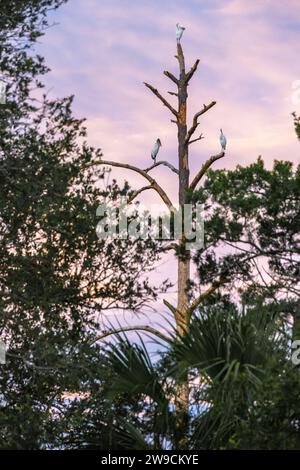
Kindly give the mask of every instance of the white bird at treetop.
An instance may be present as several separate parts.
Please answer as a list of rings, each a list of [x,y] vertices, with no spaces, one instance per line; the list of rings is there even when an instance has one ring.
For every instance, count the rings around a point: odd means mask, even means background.
[[[156,158],[158,154],[159,150],[162,145],[160,139],[158,138],[154,144],[154,145],[151,152],[151,156],[154,161],[155,164],[156,162]]]
[[[180,43],[180,40],[182,36],[185,29],[185,27],[179,25],[179,23],[177,23],[176,26],[176,37],[177,43]]]
[[[227,149],[226,148],[227,142],[227,140],[224,134],[223,133],[222,129],[220,129],[221,134],[220,135],[220,143],[223,150]]]

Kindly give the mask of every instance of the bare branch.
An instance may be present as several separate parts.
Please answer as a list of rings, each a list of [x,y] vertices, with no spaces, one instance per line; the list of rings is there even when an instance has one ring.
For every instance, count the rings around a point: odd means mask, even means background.
[[[163,72],[165,76],[166,76],[177,85],[178,85],[178,80],[173,74],[168,71],[165,71]]]
[[[196,308],[207,298],[217,290],[217,289],[228,281],[228,278],[220,278],[219,280],[214,283],[203,293],[196,298],[191,304],[186,311],[187,317],[190,318]]]
[[[90,342],[91,345],[106,338],[107,337],[112,335],[129,331],[144,331],[154,335],[167,342],[169,342],[171,338],[170,338],[159,331],[150,326],[146,325],[138,325],[136,326],[131,326],[120,328],[115,329],[111,329],[104,331]]]
[[[168,94],[172,95],[170,96],[174,96],[178,97],[178,93],[174,92],[168,91]]]
[[[129,204],[141,193],[144,191],[151,189],[154,189],[152,185],[147,185],[149,186],[145,186],[136,191],[134,191],[130,198],[129,197],[128,204]]]
[[[179,173],[179,172],[173,165],[166,161],[160,161],[156,163],[144,170],[146,172],[148,172],[156,167],[160,165],[163,165],[169,167],[172,171],[178,175]]]
[[[187,134],[186,140],[186,144],[188,144],[192,136],[196,130],[199,124],[198,119],[199,117],[205,113],[215,105],[216,105],[216,101],[212,101],[209,105],[205,105],[204,103],[202,110],[201,110],[197,113],[195,115],[193,119],[193,123],[191,128],[190,129]]]
[[[145,82],[144,81],[145,86],[151,90],[155,96],[157,96],[160,101],[177,117],[178,115],[177,111],[173,108],[171,104],[160,94],[158,90],[151,85]]]
[[[217,160],[222,158],[225,156],[225,152],[223,151],[222,150],[219,154],[212,156],[205,162],[200,170],[194,178],[189,187],[191,190],[195,190],[196,187],[199,182],[213,163]]]
[[[200,62],[200,59],[197,59],[193,66],[192,66],[190,70],[186,75],[186,83],[188,83],[191,79],[196,71]]]
[[[204,139],[204,137],[202,133],[201,133],[199,137],[195,139],[189,141],[188,144],[189,145],[198,141]]]
[[[101,160],[87,164],[82,167],[84,169],[97,165],[108,165],[121,168],[127,169],[135,172],[139,174],[148,180],[153,189],[158,193],[163,201],[169,209],[172,212],[176,211],[171,201],[161,186],[144,170],[129,164],[121,163],[112,161]]]

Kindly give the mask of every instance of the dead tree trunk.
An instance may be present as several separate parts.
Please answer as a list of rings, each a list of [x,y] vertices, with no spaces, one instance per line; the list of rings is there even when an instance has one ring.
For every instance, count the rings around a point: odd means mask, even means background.
[[[177,44],[177,57],[179,64],[178,97],[178,116],[177,120],[178,132],[178,157],[179,179],[179,206],[183,214],[184,206],[187,202],[187,192],[189,185],[189,173],[188,146],[186,141],[187,135],[187,100],[188,96],[187,89],[188,85],[185,68],[185,62],[181,44]],[[175,316],[178,334],[181,336],[188,327],[188,320],[186,315],[186,311],[188,306],[188,289],[190,278],[190,257],[185,247],[184,233],[179,243],[178,270],[178,288],[177,311]]]
[[[101,160],[98,164],[127,168],[142,175],[150,184],[136,191],[131,197],[130,202],[142,192],[149,189],[154,189],[171,212],[176,210],[166,192],[149,174],[152,169],[160,164],[167,165],[179,178],[179,190],[178,199],[179,207],[184,213],[184,206],[188,201],[188,193],[193,192],[213,162],[221,158],[225,155],[224,151],[210,157],[203,165],[190,183],[189,156],[189,146],[203,138],[201,133],[199,137],[194,136],[199,124],[199,118],[216,104],[215,100],[204,106],[201,110],[195,114],[190,128],[188,130],[187,120],[188,84],[196,71],[200,61],[198,59],[187,73],[185,66],[185,60],[181,44],[177,43],[177,56],[179,67],[179,78],[175,77],[172,73],[165,70],[164,74],[177,86],[176,92],[169,92],[171,96],[176,96],[178,100],[178,106],[176,110],[152,85],[145,83],[146,87],[163,103],[173,115],[172,122],[177,125],[178,150],[178,170],[168,162],[159,162],[144,170],[124,163]],[[203,301],[207,297],[220,287],[224,280],[220,279],[191,302],[189,300],[190,268],[190,254],[186,247],[186,242],[183,229],[183,233],[177,244],[170,244],[170,249],[175,249],[178,256],[178,289],[177,306],[172,306],[165,300],[165,304],[174,314],[178,336],[182,336],[189,328],[190,319],[193,312]],[[189,391],[188,374],[177,390],[176,408],[177,421],[175,441],[175,448],[186,448],[187,440],[189,397]]]
[[[177,43],[177,57],[179,64],[178,97],[178,116],[177,120],[178,134],[178,157],[179,179],[179,191],[178,200],[181,213],[184,214],[184,206],[187,202],[187,192],[189,185],[189,173],[188,146],[186,142],[187,134],[187,101],[188,97],[184,55],[180,43]],[[184,231],[183,235],[179,242],[178,269],[178,281],[177,307],[175,317],[178,335],[182,336],[188,328],[188,319],[186,314],[188,305],[188,292],[190,277],[190,256],[186,249],[185,244]],[[188,410],[189,404],[189,394],[188,375],[187,372],[183,382],[177,389],[176,403],[177,419],[174,447],[184,449],[187,445]]]

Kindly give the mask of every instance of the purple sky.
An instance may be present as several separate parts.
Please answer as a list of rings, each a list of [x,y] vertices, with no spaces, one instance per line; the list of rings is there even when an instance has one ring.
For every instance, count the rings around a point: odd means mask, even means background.
[[[202,61],[189,89],[189,118],[205,104],[216,99],[217,105],[204,116],[200,128],[206,139],[193,145],[190,158],[192,175],[207,157],[219,151],[219,127],[223,128],[228,140],[228,150],[225,159],[216,163],[215,168],[232,168],[237,164],[250,164],[261,154],[269,167],[273,159],[289,159],[299,163],[299,144],[294,133],[291,112],[300,110],[300,104],[292,103],[292,82],[300,80],[299,57],[300,31],[300,0],[294,0],[163,0],[71,0],[53,15],[53,20],[59,23],[47,32],[39,48],[52,70],[47,79],[47,86],[56,97],[75,93],[75,112],[80,117],[86,117],[90,143],[102,148],[106,159],[113,159],[146,167],[149,163],[152,144],[158,136],[163,144],[159,157],[176,164],[176,126],[170,122],[170,112],[144,87],[143,80],[153,84],[168,98],[173,99],[166,92],[173,89],[171,83],[162,73],[165,69],[177,73],[175,30],[177,21],[187,27],[182,42],[188,67],[199,57]],[[175,201],[177,192],[176,177],[166,168],[160,167],[153,172]],[[135,188],[145,182],[134,174],[114,170],[114,175],[125,176]],[[158,201],[157,196],[150,192],[142,197],[144,201]]]
[[[145,80],[155,85],[164,93],[172,88],[171,83],[161,72],[166,69],[176,72],[174,28],[177,21],[185,25],[187,29],[182,41],[188,66],[198,57],[202,61],[190,87],[190,117],[206,102],[216,100],[218,105],[203,118],[201,130],[205,135],[205,140],[195,144],[191,153],[191,165],[194,170],[209,155],[219,149],[218,138],[219,128],[223,127],[229,142],[227,157],[219,166],[233,167],[236,163],[249,164],[260,154],[269,162],[276,158],[298,160],[299,150],[289,114],[298,107],[292,103],[292,83],[299,78],[300,0],[254,0],[187,0],[183,1],[111,0],[71,0],[55,13],[54,20],[59,23],[47,32],[40,48],[52,70],[46,81],[53,94],[61,96],[71,93],[76,95],[75,112],[87,118],[91,142],[102,148],[106,157],[124,161],[139,162],[147,165],[153,141],[159,135],[163,143],[160,156],[176,163],[176,128],[170,122],[169,113],[141,83]]]

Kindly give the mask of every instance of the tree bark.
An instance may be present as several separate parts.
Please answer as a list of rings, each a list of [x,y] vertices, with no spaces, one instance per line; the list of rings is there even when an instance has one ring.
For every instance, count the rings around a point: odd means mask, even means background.
[[[180,42],[177,46],[177,57],[179,64],[180,73],[178,83],[178,116],[177,120],[178,132],[178,157],[179,179],[179,207],[184,215],[184,206],[187,202],[187,191],[189,187],[189,166],[187,136],[187,100],[188,96],[187,89],[187,80],[185,68],[185,60]],[[189,321],[187,314],[187,310],[189,301],[188,296],[188,292],[190,277],[190,257],[185,246],[185,238],[183,229],[182,237],[179,241],[178,272],[178,287],[177,308],[175,317],[177,330],[178,335],[182,336],[188,329]],[[187,438],[188,434],[189,400],[189,390],[188,375],[187,371],[183,381],[177,388],[176,410],[177,416],[175,443],[176,448],[185,450],[188,446],[188,442]]]
[[[178,83],[178,117],[177,121],[178,129],[178,157],[179,179],[179,206],[183,213],[185,205],[187,201],[187,192],[189,185],[189,173],[188,146],[186,142],[187,132],[187,100],[188,96],[187,89],[187,82],[185,68],[185,63],[181,43],[177,43],[177,58],[179,63],[180,73]],[[185,238],[183,233],[181,240],[179,240],[178,275],[178,289],[177,312],[176,321],[179,335],[182,335],[184,331],[188,326],[187,318],[185,314],[188,304],[188,287],[190,276],[190,258],[185,248]]]

